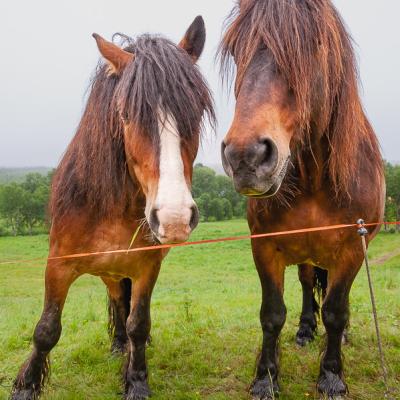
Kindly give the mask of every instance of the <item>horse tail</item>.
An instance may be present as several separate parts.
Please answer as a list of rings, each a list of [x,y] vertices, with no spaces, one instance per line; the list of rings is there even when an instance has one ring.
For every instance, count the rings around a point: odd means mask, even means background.
[[[315,313],[319,315],[320,311],[320,306],[323,301],[325,297],[328,284],[328,271],[318,267],[314,267],[314,294],[313,309]]]

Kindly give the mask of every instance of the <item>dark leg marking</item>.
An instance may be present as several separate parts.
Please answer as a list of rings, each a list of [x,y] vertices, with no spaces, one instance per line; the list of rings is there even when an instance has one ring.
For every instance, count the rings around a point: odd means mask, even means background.
[[[275,284],[265,276],[262,280],[263,297],[260,315],[261,324],[263,332],[263,339],[262,348],[258,364],[256,377],[252,384],[250,392],[254,399],[261,400],[266,400],[273,399],[275,395],[279,393],[278,376],[279,361],[278,358],[278,339],[282,328],[286,319],[286,309],[283,299],[283,293],[275,285]]]
[[[151,393],[147,381],[148,375],[145,355],[146,345],[150,334],[151,324],[150,311],[151,295],[158,276],[161,263],[148,267],[144,273],[144,275],[136,280],[133,285],[131,305],[131,311],[126,326],[129,344],[128,358],[124,375],[125,383],[125,400],[144,400],[151,396]]]
[[[349,317],[349,288],[348,282],[337,284],[330,289],[322,308],[322,317],[327,333],[327,344],[325,352],[321,361],[320,369],[320,373],[317,386],[319,392],[329,397],[342,396],[347,394],[348,390],[343,375],[343,369],[341,355],[341,351],[342,339],[344,330],[347,325]]]
[[[151,325],[150,318],[150,296],[142,296],[135,304],[127,321],[127,332],[130,343],[130,348],[125,375],[125,396],[126,400],[140,400],[147,399],[151,394],[147,381],[148,375],[145,355],[146,343],[148,339]]]
[[[49,371],[49,364],[48,355],[53,347],[57,344],[61,334],[61,307],[52,303],[46,306],[41,318],[36,327],[33,336],[34,348],[29,358],[21,368],[13,386],[11,397],[12,400],[36,400],[40,395],[47,376]]]
[[[33,339],[34,348],[29,358],[22,366],[14,383],[11,395],[11,400],[35,400],[40,396],[49,371],[49,361],[48,356],[53,347],[56,345],[60,337],[62,329],[61,322],[62,311],[68,292],[70,286],[77,276],[70,267],[64,268],[64,264],[55,263],[47,266],[45,281],[45,299],[43,312],[34,332]]]

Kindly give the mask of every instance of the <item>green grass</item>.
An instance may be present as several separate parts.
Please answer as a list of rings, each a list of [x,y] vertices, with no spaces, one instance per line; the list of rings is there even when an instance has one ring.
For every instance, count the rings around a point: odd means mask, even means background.
[[[164,263],[152,300],[152,343],[147,352],[151,386],[155,400],[164,399],[249,399],[246,390],[253,377],[256,357],[261,341],[258,313],[260,304],[260,286],[253,264],[249,242],[243,241],[189,248],[174,249]],[[63,316],[63,336],[52,353],[52,378],[43,398],[47,400],[75,399],[119,399],[122,388],[120,381],[120,370],[123,360],[110,355],[107,332],[106,297],[105,288],[98,278],[86,276],[76,282],[70,292]],[[0,399],[6,399],[13,379],[30,350],[32,332],[41,312],[43,293],[43,265],[37,262],[29,265],[0,265]],[[383,385],[381,381],[366,275],[363,269],[354,284],[351,296],[351,344],[344,348],[345,370],[351,393],[350,399],[383,399]],[[290,267],[286,274],[285,297],[289,315],[281,337],[281,383],[283,400],[316,399],[315,390],[322,336],[305,349],[298,348],[294,341],[301,304],[301,291],[296,268]],[[385,351],[390,370],[391,386],[400,387],[400,256],[372,269]],[[0,238],[0,260],[34,258],[46,255],[48,245],[47,236]],[[243,234],[247,232],[246,221],[231,222],[202,224],[193,235],[193,239],[200,239]],[[400,235],[380,234],[369,250],[372,259],[392,252],[400,247]]]

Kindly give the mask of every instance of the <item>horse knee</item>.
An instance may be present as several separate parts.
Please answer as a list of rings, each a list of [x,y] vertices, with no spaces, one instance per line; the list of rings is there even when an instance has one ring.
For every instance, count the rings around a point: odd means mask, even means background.
[[[347,308],[340,309],[336,308],[331,309],[330,307],[324,305],[322,308],[322,319],[325,326],[328,331],[339,332],[341,333],[345,328],[348,322],[349,318],[349,312]]]
[[[283,327],[286,320],[286,308],[284,305],[280,308],[269,312],[261,312],[261,323],[263,331],[267,333],[271,333],[276,335],[279,334]]]
[[[41,318],[35,329],[33,337],[34,343],[37,349],[43,352],[49,352],[55,346],[59,339],[61,334],[62,329],[61,322],[61,317],[59,313],[49,312],[45,312]]]
[[[140,316],[136,314],[136,315],[129,317],[127,321],[126,328],[127,334],[133,343],[143,343],[147,341],[150,331],[150,318],[147,318],[147,316]]]

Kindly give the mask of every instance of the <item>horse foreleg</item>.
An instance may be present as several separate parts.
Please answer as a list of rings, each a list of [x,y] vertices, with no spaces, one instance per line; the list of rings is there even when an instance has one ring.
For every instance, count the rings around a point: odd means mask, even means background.
[[[342,396],[347,393],[347,386],[344,380],[341,352],[342,339],[344,331],[348,324],[349,318],[349,293],[354,279],[362,263],[362,259],[347,268],[339,268],[338,272],[337,270],[330,271],[329,276],[328,289],[324,303],[322,307],[322,317],[327,333],[327,341],[326,348],[321,361],[320,369],[320,373],[317,386],[319,392],[324,395],[329,397]],[[359,264],[357,269],[353,266]]]
[[[160,265],[148,268],[133,284],[131,307],[131,311],[126,324],[127,333],[129,341],[128,357],[125,374],[125,400],[143,400],[148,398],[151,394],[147,381],[148,375],[145,355],[146,343],[149,337],[151,325],[150,310],[151,295],[157,278]]]
[[[259,358],[256,377],[251,386],[251,394],[255,400],[266,400],[275,398],[275,394],[279,392],[278,377],[279,370],[278,347],[278,340],[286,318],[286,309],[283,298],[284,275],[285,267],[283,263],[279,262],[278,255],[274,254],[269,254],[266,250],[257,247],[253,244],[253,252],[262,287],[262,304],[260,313],[260,317],[263,334],[263,339],[261,353]]]
[[[109,317],[109,333],[111,341],[111,349],[112,353],[117,354],[126,353],[128,338],[126,331],[126,321],[130,312],[130,305],[132,284],[130,279],[124,279],[120,281],[116,281],[108,278],[102,278],[103,282],[106,284],[108,293],[109,301],[108,309]]]
[[[41,392],[49,370],[49,363],[48,356],[53,347],[56,345],[60,337],[62,328],[61,323],[61,319],[62,311],[69,288],[76,277],[70,268],[63,267],[59,264],[49,264],[46,269],[45,284],[45,295],[44,308],[40,319],[34,331],[33,340],[34,348],[29,358],[22,366],[14,383],[11,396],[11,400],[34,400],[38,398]]]
[[[298,267],[298,275],[302,286],[303,298],[302,309],[298,331],[296,335],[296,343],[301,346],[305,346],[310,342],[314,340],[314,336],[317,328],[317,316],[319,309],[318,304],[314,296],[315,275],[314,268],[311,264],[300,264]]]

